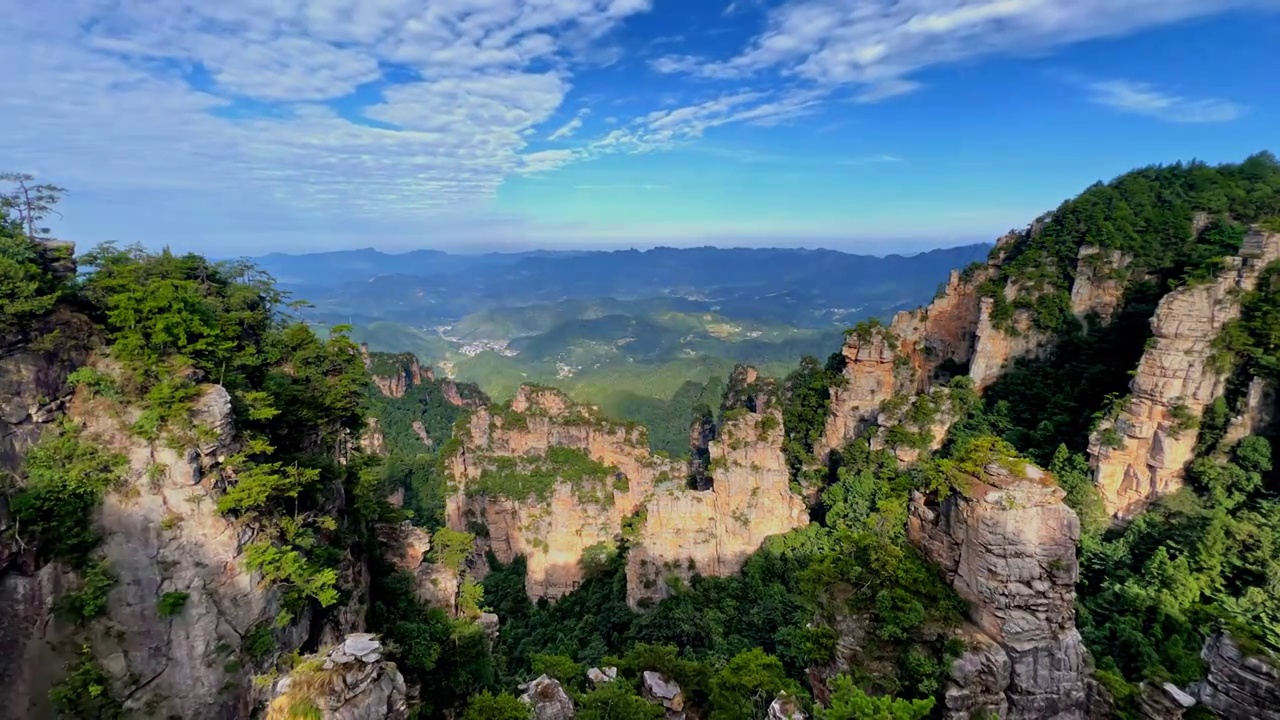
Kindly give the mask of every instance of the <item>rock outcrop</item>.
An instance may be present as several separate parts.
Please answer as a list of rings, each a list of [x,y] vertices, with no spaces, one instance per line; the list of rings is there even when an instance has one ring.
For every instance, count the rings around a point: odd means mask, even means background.
[[[1095,315],[1100,325],[1108,324],[1120,308],[1129,278],[1129,266],[1133,259],[1128,254],[1113,250],[1086,245],[1079,249],[1075,277],[1071,291],[1071,311],[1079,320],[1084,321]]]
[[[1201,655],[1208,669],[1206,679],[1191,689],[1201,705],[1219,717],[1229,720],[1280,720],[1280,665],[1274,659],[1247,655],[1229,635],[1217,634],[1207,640]]]
[[[902,342],[899,336],[889,328],[876,324],[865,324],[847,332],[841,352],[845,361],[841,383],[832,388],[829,410],[823,433],[815,448],[815,455],[824,462],[831,452],[839,449],[868,430],[879,413],[882,404],[896,396],[906,396],[916,391],[916,375],[909,358],[901,353]]]
[[[85,365],[92,349],[98,342],[91,322],[80,314],[60,309],[40,321],[28,338],[0,338],[0,472],[10,473],[17,471],[27,450],[37,442],[47,426],[61,416],[73,389],[68,382],[68,375]]]
[[[721,424],[709,446],[709,491],[694,491],[683,485],[666,484],[654,487],[646,501],[645,520],[627,557],[628,603],[636,608],[669,596],[676,582],[687,582],[695,573],[710,577],[735,574],[768,536],[780,534],[809,523],[808,513],[803,499],[791,491],[789,472],[783,450],[782,410],[774,405],[777,391],[772,379],[758,378],[752,370],[732,376],[727,389]]]
[[[1228,450],[1245,437],[1268,432],[1274,423],[1277,409],[1277,389],[1273,383],[1265,379],[1255,377],[1251,381],[1240,403],[1236,413],[1230,420],[1219,447]]]
[[[351,634],[329,652],[305,660],[289,674],[277,681],[274,689],[275,695],[267,709],[266,720],[288,720],[292,718],[310,717],[325,720],[405,720],[408,716],[407,689],[404,679],[395,664],[384,660],[385,649],[376,637],[370,634]]]
[[[53,601],[79,582],[57,564],[12,566],[0,579],[0,596],[7,619],[0,634],[0,650],[6,658],[26,660],[0,686],[0,705],[24,717],[49,716],[47,694],[69,652],[86,642],[112,681],[112,693],[123,700],[126,713],[153,712],[162,717],[246,717],[251,700],[250,674],[240,643],[251,633],[266,633],[276,647],[294,650],[307,638],[304,619],[280,630],[271,625],[280,609],[276,593],[261,586],[259,577],[241,565],[243,547],[254,539],[216,511],[215,488],[223,482],[221,462],[239,448],[229,393],[219,385],[205,384],[188,415],[193,431],[148,442],[128,430],[143,412],[80,387],[66,404],[66,419],[87,442],[126,458],[121,479],[104,497],[93,522],[102,539],[96,553],[114,578],[103,615],[84,629],[69,628],[48,613]],[[182,597],[179,612],[161,612],[161,597]],[[87,366],[109,377],[114,371],[108,362],[90,362]]]
[[[1007,327],[996,321],[993,315],[995,301],[988,296],[980,301],[978,326],[976,330],[975,350],[970,363],[969,374],[978,390],[984,390],[994,382],[1009,363],[1020,358],[1041,356],[1050,348],[1053,339],[1035,328],[1031,311],[1024,309],[1016,309]],[[1005,296],[1008,301],[1015,299],[1021,291],[1011,282],[1005,289]]]
[[[641,696],[647,700],[662,705],[666,712],[665,716],[667,720],[683,720],[686,716],[685,709],[685,698],[682,690],[677,683],[664,675],[655,671],[643,671],[641,678]]]
[[[377,536],[384,555],[396,568],[408,572],[414,579],[414,589],[416,597],[429,605],[445,610],[450,616],[457,617],[459,613],[458,596],[461,583],[460,571],[428,560],[428,554],[431,548],[431,535],[426,531],[407,522],[399,524],[384,524],[376,527]]]
[[[383,355],[376,359],[369,353],[367,345],[362,345],[361,350],[364,363],[373,383],[384,396],[391,398],[402,398],[410,389],[427,381],[432,381],[436,378],[431,368],[421,366],[416,356],[410,353],[401,353],[385,359]]]
[[[891,332],[902,340],[900,351],[908,356],[919,380],[916,390],[922,393],[938,382],[944,382],[956,374],[966,372],[974,351],[980,312],[979,286],[995,275],[997,268],[994,259],[983,265],[978,265],[964,271],[953,270],[941,294],[925,307],[896,313],[890,326]],[[944,371],[948,365],[952,372]]]
[[[531,706],[534,720],[572,720],[576,715],[576,710],[572,700],[559,681],[544,674],[532,681],[521,685],[522,694],[519,700]]]
[[[947,580],[969,604],[971,649],[952,667],[952,685],[946,690],[947,717],[962,718],[978,711],[997,714],[1006,720],[1076,719],[1085,717],[1087,698],[1087,655],[1074,624],[1075,583],[1079,572],[1074,549],[1081,529],[1075,513],[1062,502],[1064,493],[1051,478],[1034,466],[1011,460],[989,463],[981,476],[939,503],[917,493],[910,502],[908,535],[943,572]]]
[[[633,538],[628,559],[628,596],[632,604],[665,596],[670,577],[688,578],[691,574],[720,575],[733,574],[766,537],[808,522],[803,500],[790,492],[788,474],[781,450],[781,413],[755,394],[754,385],[746,391],[756,409],[730,413],[716,440],[709,442],[711,489],[699,492],[687,486],[688,466],[650,453],[643,429],[606,420],[594,408],[578,405],[556,390],[527,386],[520,388],[508,409],[481,408],[472,414],[457,451],[447,459],[453,490],[447,502],[448,526],[461,531],[483,526],[480,543],[504,563],[521,554],[527,558],[526,588],[531,598],[558,597],[576,588],[583,579],[582,559],[588,548],[608,550],[622,536],[624,525]]]
[[[1192,427],[1207,406],[1225,390],[1228,371],[1214,363],[1214,341],[1226,325],[1240,316],[1242,294],[1254,288],[1264,267],[1280,257],[1280,235],[1253,230],[1245,242],[1247,253],[1224,259],[1224,267],[1212,282],[1181,288],[1163,297],[1151,321],[1153,341],[1142,357],[1130,386],[1132,393],[1113,418],[1102,424],[1091,438],[1090,452],[1096,483],[1111,514],[1118,519],[1129,519],[1158,497],[1182,486],[1185,467],[1193,458],[1198,434]]]

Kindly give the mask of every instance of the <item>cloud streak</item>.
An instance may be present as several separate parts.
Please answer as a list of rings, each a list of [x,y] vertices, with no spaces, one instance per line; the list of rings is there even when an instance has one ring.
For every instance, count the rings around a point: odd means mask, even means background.
[[[1110,80],[1088,84],[1092,102],[1123,112],[1155,118],[1166,122],[1187,124],[1218,123],[1234,120],[1246,112],[1246,107],[1237,103],[1217,98],[1191,99],[1165,92],[1150,84],[1123,80]]]
[[[1080,41],[1124,35],[1131,32],[1237,8],[1280,9],[1278,0],[865,0],[853,4],[844,0],[797,0],[770,10],[766,27],[737,54],[724,60],[672,54],[652,61],[651,67],[660,73],[696,75],[716,79],[739,79],[774,73],[823,86],[856,86],[862,88],[859,98],[870,103],[919,89],[920,85],[909,77],[923,68],[989,56],[1037,52]]]

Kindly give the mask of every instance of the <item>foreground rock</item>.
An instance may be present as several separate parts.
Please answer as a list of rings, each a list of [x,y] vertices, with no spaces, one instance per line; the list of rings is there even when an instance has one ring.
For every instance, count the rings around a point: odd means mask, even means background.
[[[564,689],[560,682],[544,674],[532,681],[519,686],[523,693],[519,699],[532,707],[534,720],[570,720],[576,716],[576,711],[572,700]]]
[[[1201,705],[1220,717],[1232,720],[1280,720],[1280,665],[1274,659],[1245,653],[1229,635],[1217,634],[1208,639],[1202,651],[1202,657],[1208,668],[1206,679],[1192,689]]]
[[[911,501],[908,536],[943,570],[946,579],[969,604],[971,649],[956,662],[945,698],[947,717],[965,718],[977,712],[994,713],[1006,720],[1084,719],[1087,702],[1086,654],[1074,623],[1074,587],[1078,573],[1075,550],[1081,526],[1073,511],[1062,502],[1064,493],[1042,470],[1016,460],[988,464],[981,475],[940,503],[917,493]]]
[[[1255,288],[1264,266],[1280,258],[1280,234],[1253,230],[1247,238],[1241,256],[1225,258],[1223,268],[1214,281],[1177,290],[1163,297],[1151,322],[1154,343],[1144,352],[1130,386],[1132,394],[1114,416],[1100,426],[1091,439],[1090,451],[1096,483],[1109,511],[1118,519],[1132,518],[1154,499],[1182,487],[1185,468],[1193,458],[1198,437],[1194,422],[1225,389],[1229,370],[1214,362],[1214,342],[1226,325],[1240,316],[1243,293]]]
[[[369,634],[353,634],[328,653],[305,660],[292,672],[277,682],[266,716],[267,720],[288,720],[292,718],[311,717],[327,720],[403,720],[408,717],[407,690],[404,679],[394,663],[383,660],[385,650],[376,637]]]
[[[681,688],[676,682],[655,671],[643,671],[641,679],[641,694],[643,698],[662,705],[666,709],[666,720],[683,720],[686,716],[684,709],[685,699]]]

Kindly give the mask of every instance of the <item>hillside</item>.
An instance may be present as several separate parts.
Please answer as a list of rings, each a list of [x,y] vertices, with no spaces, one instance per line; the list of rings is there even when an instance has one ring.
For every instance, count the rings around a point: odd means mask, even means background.
[[[619,362],[573,376],[654,425],[624,421],[555,387],[523,382],[499,399],[412,356],[363,348],[340,326],[320,335],[285,311],[280,290],[251,265],[104,245],[73,259],[68,244],[31,240],[7,214],[0,216],[0,462],[7,471],[0,522],[0,717],[215,717],[524,720],[952,718],[956,719],[1275,718],[1280,704],[1280,475],[1272,462],[1280,376],[1280,161],[1265,152],[1233,165],[1180,164],[1139,169],[1092,188],[995,243],[985,260],[957,266],[928,304],[856,323],[816,355],[772,367],[669,355],[690,333],[707,346],[773,325],[707,309],[575,317],[510,341],[540,365],[562,363],[565,349],[636,346],[672,373],[626,373]],[[549,255],[503,263],[596,263],[600,257]],[[778,342],[815,329],[784,323]]]

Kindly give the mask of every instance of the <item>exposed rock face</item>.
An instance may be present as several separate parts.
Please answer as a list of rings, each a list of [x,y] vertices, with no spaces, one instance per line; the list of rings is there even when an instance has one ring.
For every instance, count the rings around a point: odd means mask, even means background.
[[[1090,453],[1097,485],[1111,514],[1120,519],[1130,518],[1157,497],[1181,488],[1185,466],[1192,460],[1198,433],[1184,426],[1185,420],[1200,417],[1207,405],[1224,392],[1227,374],[1213,364],[1213,344],[1223,327],[1240,316],[1242,293],[1253,289],[1266,265],[1280,258],[1280,234],[1252,231],[1246,241],[1247,254],[1225,260],[1223,269],[1214,281],[1173,291],[1161,299],[1151,323],[1155,340],[1143,355],[1130,386],[1132,394],[1115,419],[1103,424],[1091,439]]]
[[[1218,716],[1230,720],[1280,720],[1280,665],[1269,659],[1247,656],[1229,636],[1220,633],[1209,638],[1202,651],[1202,658],[1208,666],[1207,678],[1193,689],[1201,704]]]
[[[878,414],[882,403],[896,395],[905,395],[915,390],[914,372],[907,357],[899,354],[901,343],[900,338],[887,328],[872,325],[863,332],[849,332],[841,352],[846,361],[841,384],[831,389],[831,400],[824,432],[815,449],[815,456],[824,461],[832,451],[839,449],[865,431]]]
[[[1182,717],[1185,712],[1196,704],[1196,699],[1168,681],[1160,684],[1144,683],[1140,685],[1138,704],[1143,717],[1152,720],[1175,720]]]
[[[105,496],[98,518],[104,538],[100,550],[118,579],[108,596],[107,631],[95,634],[94,649],[109,674],[118,680],[128,708],[157,707],[162,716],[215,717],[243,711],[249,691],[248,671],[228,671],[227,661],[239,655],[240,638],[258,623],[267,623],[278,611],[275,594],[260,587],[258,577],[240,566],[243,544],[251,540],[217,512],[212,488],[220,479],[218,464],[236,449],[229,394],[221,386],[209,385],[191,413],[194,421],[214,431],[211,439],[199,448],[175,450],[164,442],[146,443],[126,432],[137,411],[125,408],[120,419],[98,399],[76,398],[69,415],[83,422],[87,437],[129,457],[125,488]],[[181,613],[161,618],[156,602],[166,592],[188,593]],[[295,627],[278,638],[286,648],[299,646],[305,638],[305,628]]]
[[[641,696],[649,701],[661,704],[665,708],[667,720],[683,720],[685,716],[684,708],[685,700],[682,690],[678,684],[664,675],[654,671],[643,671],[641,679]]]
[[[616,680],[618,671],[616,667],[608,666],[609,667],[599,668],[593,667],[589,669],[586,674],[588,679],[595,687]]]
[[[672,592],[671,579],[686,581],[696,573],[706,576],[727,576],[738,572],[750,554],[770,535],[780,534],[808,523],[808,511],[802,498],[791,492],[789,473],[783,451],[782,412],[772,403],[777,391],[771,380],[735,374],[727,390],[723,424],[709,445],[710,491],[696,492],[679,485],[668,484],[654,488],[647,501],[647,519],[627,557],[628,603],[634,608],[662,599]]]
[[[917,390],[924,391],[937,381],[948,379],[940,374],[941,366],[948,361],[965,368],[969,364],[974,351],[980,306],[977,287],[994,275],[997,266],[990,264],[963,273],[957,270],[952,271],[942,294],[925,307],[896,314],[890,326],[891,331],[903,341],[901,351],[909,356],[920,380]]]
[[[524,691],[519,699],[532,707],[534,720],[570,720],[576,716],[576,711],[572,701],[560,682],[544,674],[531,682],[521,685],[520,689]]]
[[[952,670],[954,684],[947,689],[947,711],[959,718],[975,709],[1000,713],[1002,693],[1008,706],[1006,720],[1054,718],[1064,720],[1085,717],[1087,698],[1087,657],[1074,623],[1074,586],[1079,572],[1074,550],[1080,533],[1079,520],[1063,502],[1064,492],[1046,474],[1029,464],[1018,474],[994,462],[962,492],[954,493],[939,505],[916,493],[911,502],[908,535],[940,568],[961,597],[968,601],[975,630],[990,639],[966,653]]]
[[[611,542],[620,534],[623,520],[642,507],[657,485],[682,487],[683,468],[676,463],[650,455],[642,430],[609,422],[591,408],[575,405],[559,391],[525,386],[518,391],[507,414],[482,407],[471,415],[461,450],[448,459],[454,491],[447,501],[447,522],[451,528],[464,531],[478,522],[487,528],[488,536],[482,539],[500,562],[506,563],[522,553],[527,559],[526,589],[531,598],[558,597],[576,588],[583,578],[579,562],[586,547]],[[516,499],[468,494],[468,487],[504,458],[540,458],[554,447],[578,449],[602,465],[615,467],[627,482],[608,481],[590,492],[577,492],[569,482],[557,482],[545,501],[532,497]]]
[[[55,565],[20,567],[0,579],[5,621],[0,650],[6,658],[25,660],[0,687],[0,705],[27,717],[47,716],[47,691],[57,678],[61,651],[85,641],[113,681],[113,694],[124,700],[127,713],[149,711],[164,717],[244,717],[249,712],[251,669],[229,661],[239,658],[241,638],[260,623],[268,627],[279,610],[275,593],[259,586],[259,578],[241,567],[242,545],[253,540],[217,512],[213,489],[221,480],[220,462],[238,449],[229,394],[219,385],[204,385],[189,417],[203,431],[196,437],[146,442],[127,431],[141,411],[80,390],[67,402],[67,418],[82,429],[85,440],[127,457],[121,484],[105,496],[94,521],[103,539],[97,551],[116,580],[108,595],[105,615],[74,636],[47,612],[52,601],[75,581]],[[276,644],[288,651],[305,641],[306,628],[300,623],[274,632]],[[164,593],[184,593],[186,598],[179,613],[162,617],[157,606]],[[110,366],[94,363],[100,371],[111,372]]]
[[[460,580],[458,571],[427,560],[431,545],[431,538],[428,532],[407,522],[398,525],[384,524],[375,529],[385,557],[399,569],[409,572],[414,578],[414,590],[418,598],[429,605],[443,609],[453,618],[459,615],[458,600]]]
[[[1075,278],[1071,292],[1071,308],[1074,315],[1082,321],[1095,314],[1102,325],[1109,323],[1120,306],[1129,275],[1128,268],[1132,259],[1127,253],[1085,245],[1079,249]]]
[[[382,367],[375,363],[369,353],[367,347],[362,345],[362,353],[366,369],[371,372],[371,380],[384,396],[392,398],[401,398],[412,388],[421,384],[425,380],[435,380],[434,374],[430,367],[422,367],[415,355],[404,353],[393,356],[389,362],[392,367]]]
[[[61,309],[41,322],[32,334],[36,339],[35,344],[20,338],[0,339],[0,472],[13,472],[17,470],[28,449],[35,444],[47,425],[60,417],[73,389],[66,380],[70,373],[85,365],[94,342],[92,324],[83,316]],[[48,342],[40,342],[40,338],[48,338]]]
[[[733,574],[766,537],[808,522],[802,499],[790,493],[787,471],[781,449],[781,415],[775,408],[758,413],[743,410],[709,447],[714,489],[702,493],[685,485],[687,466],[650,454],[643,430],[610,422],[591,408],[576,405],[556,390],[522,386],[507,413],[483,408],[472,414],[460,451],[448,459],[454,490],[447,503],[448,526],[462,531],[482,523],[489,533],[482,540],[504,564],[520,554],[527,556],[526,590],[532,598],[558,597],[576,588],[582,581],[581,558],[588,547],[613,544],[621,534],[624,521],[640,526],[628,558],[628,600],[637,605],[642,597],[661,597],[668,591],[665,580],[671,572],[685,578],[695,570],[705,575]],[[467,490],[505,457],[521,462],[545,456],[549,448],[574,448],[599,463],[617,469],[613,476],[585,488],[563,481],[555,483],[544,499],[486,497]]]
[[[303,664],[303,669],[296,670],[277,682],[273,699],[267,711],[266,720],[286,720],[297,717],[318,717],[324,720],[403,720],[408,717],[407,690],[404,679],[393,662],[383,661],[384,649],[375,636],[367,634],[350,634],[332,650]],[[308,708],[319,715],[304,715]]]
[[[1038,357],[1048,350],[1052,339],[1034,328],[1031,311],[1023,309],[1015,310],[1011,323],[1012,331],[1007,331],[997,326],[992,317],[994,301],[987,296],[981,300],[974,353],[970,365],[970,375],[977,390],[983,390],[996,380],[1001,372],[1011,361],[1026,357]],[[1012,300],[1018,296],[1019,290],[1011,283],[1005,290],[1006,299]]]
[[[1274,421],[1277,408],[1277,393],[1274,384],[1262,378],[1255,377],[1251,381],[1238,412],[1230,421],[1219,447],[1230,448],[1244,438],[1256,434],[1262,434],[1270,429]]]
[[[387,455],[386,441],[381,429],[380,423],[377,417],[371,415],[366,418],[366,427],[359,440],[359,446],[366,454],[382,456]]]
[[[56,563],[50,563],[29,575],[11,571],[0,576],[0,654],[5,658],[0,664],[0,718],[47,718],[55,716],[48,697],[48,691],[59,668],[74,656],[74,649],[65,646],[73,629],[52,614],[54,601],[65,593],[76,589],[78,583],[74,574]]]
[[[767,720],[805,720],[806,716],[797,697],[782,693],[770,705],[767,712]]]

